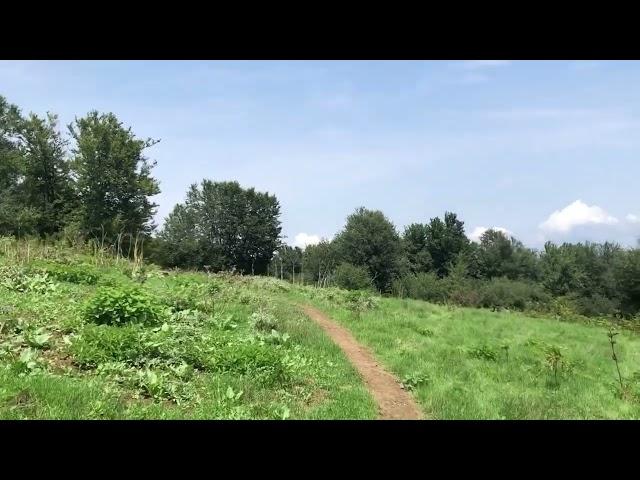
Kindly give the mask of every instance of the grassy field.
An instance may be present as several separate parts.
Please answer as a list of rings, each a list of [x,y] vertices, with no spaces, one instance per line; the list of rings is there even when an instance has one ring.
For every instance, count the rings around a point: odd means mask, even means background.
[[[336,301],[340,293],[319,292],[305,287],[296,296],[298,300],[308,299],[352,331],[360,342],[370,347],[386,367],[397,375],[414,394],[428,416],[435,419],[609,419],[640,418],[637,383],[633,376],[640,368],[640,338],[637,334],[622,332],[614,338],[626,392],[622,399],[606,328],[531,317],[516,313],[438,306],[419,301],[383,298],[377,307],[358,313],[348,308],[346,303]]]
[[[141,274],[135,272],[131,263],[59,251],[30,252],[29,259],[6,248],[0,255],[0,419],[368,419],[377,416],[374,403],[340,350],[315,325],[290,305],[282,293],[290,286],[273,279],[182,273],[165,274],[152,268]],[[145,321],[117,324],[100,323],[112,312],[135,315],[139,310],[150,314]],[[139,299],[123,306],[119,291]]]
[[[131,262],[63,249],[22,249],[8,242],[0,247],[0,419],[374,419],[378,411],[357,373],[327,336],[294,305],[304,302],[314,304],[349,329],[412,391],[429,419],[599,419],[640,418],[638,383],[640,364],[640,336],[623,330],[615,338],[625,391],[621,394],[606,327],[524,316],[516,313],[438,306],[419,301],[361,296],[336,289],[318,289],[291,284],[271,278],[161,271],[150,265],[141,270]]]

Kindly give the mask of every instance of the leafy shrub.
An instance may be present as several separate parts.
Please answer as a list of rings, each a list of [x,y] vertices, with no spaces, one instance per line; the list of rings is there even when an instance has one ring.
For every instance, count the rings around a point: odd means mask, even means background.
[[[578,297],[575,302],[579,314],[587,316],[612,316],[616,314],[620,306],[618,301],[606,297],[598,293],[594,293],[587,297]]]
[[[422,326],[411,324],[410,328],[411,328],[419,334],[426,337],[432,337],[435,333],[430,329]]]
[[[278,329],[278,322],[276,318],[272,315],[264,310],[260,310],[260,311],[252,313],[250,317],[250,323],[255,330],[266,332],[270,332]]]
[[[112,362],[123,362],[136,365],[140,364],[149,352],[143,340],[143,328],[139,325],[127,325],[119,327],[107,325],[95,325],[87,324],[81,333],[72,340],[71,351],[77,364],[84,367],[94,368],[102,364],[108,364]]]
[[[218,371],[227,372],[233,372],[246,375],[251,375],[252,378],[269,384],[278,383],[286,383],[290,378],[290,373],[285,364],[282,355],[279,350],[263,346],[258,343],[243,343],[245,344],[227,345],[219,349],[212,353],[213,363],[211,367]]]
[[[469,355],[476,358],[491,361],[498,361],[498,355],[497,351],[493,348],[487,345],[480,345],[482,346],[475,347],[468,349]]]
[[[185,310],[193,310],[197,309],[206,312],[213,312],[215,304],[214,297],[221,289],[220,283],[212,281],[207,283],[203,283],[199,281],[190,281],[180,280],[178,284],[171,289],[169,294],[164,299],[164,303],[176,311]]]
[[[154,324],[158,322],[161,316],[161,310],[157,304],[157,300],[141,289],[133,286],[121,286],[119,287],[101,287],[87,304],[84,314],[86,320],[99,324],[120,325],[133,322],[147,324]]]
[[[0,268],[0,285],[11,290],[24,293],[29,292],[34,292],[44,294],[55,291],[57,286],[53,280],[45,273],[41,273],[31,272],[25,269],[12,266],[4,266]]]
[[[469,307],[477,307],[481,304],[480,282],[479,280],[463,277],[459,275],[450,275],[442,279],[443,289],[446,293],[448,302],[458,305]]]
[[[186,381],[185,375],[180,376],[173,370],[154,370],[147,368],[143,370],[136,370],[131,382],[143,396],[152,398],[156,400],[169,400],[179,405],[192,400],[197,397],[192,384]]]
[[[364,312],[378,307],[378,298],[371,295],[364,291],[350,291],[345,298],[346,307],[358,317]]]
[[[402,384],[406,389],[411,391],[414,390],[421,385],[428,383],[430,379],[428,375],[424,373],[419,373],[415,372],[404,376],[402,380]]]
[[[550,300],[550,296],[538,285],[531,283],[506,279],[507,278],[495,278],[482,284],[480,291],[480,306],[488,308],[506,308],[510,309],[523,310],[541,305],[548,304]]]
[[[95,285],[100,277],[100,273],[94,266],[86,264],[80,265],[51,264],[42,268],[43,273],[47,273],[51,277],[60,281],[64,281],[78,284]]]
[[[353,265],[348,263],[343,263],[336,268],[333,277],[335,284],[339,287],[348,290],[371,290],[373,285],[368,271],[366,267]]]
[[[543,349],[545,357],[545,366],[554,373],[554,386],[559,386],[559,375],[573,373],[575,366],[574,362],[570,362],[562,352],[565,348],[555,345],[545,345]]]
[[[223,315],[217,312],[212,318],[211,321],[215,327],[221,330],[235,330],[238,326],[234,321],[234,316],[231,314]]]
[[[438,303],[444,302],[447,298],[448,294],[446,285],[434,272],[425,273],[421,273],[405,275],[394,282],[392,289],[398,294],[411,298]]]
[[[574,317],[578,315],[577,311],[578,309],[574,299],[566,296],[562,296],[553,299],[549,304],[549,311],[558,318],[569,318]]]

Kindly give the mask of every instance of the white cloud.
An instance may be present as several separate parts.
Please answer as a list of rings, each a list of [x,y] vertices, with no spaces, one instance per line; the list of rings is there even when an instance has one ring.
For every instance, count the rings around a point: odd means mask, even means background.
[[[600,207],[595,205],[590,206],[579,200],[576,201],[562,209],[554,212],[543,222],[539,226],[543,231],[552,232],[567,233],[575,227],[586,225],[612,225],[618,223],[618,219],[610,215]]]
[[[629,214],[625,217],[628,223],[640,223],[640,217],[637,216],[633,214]]]
[[[314,245],[320,243],[320,237],[317,235],[312,235],[302,232],[296,235],[294,239],[294,246],[301,247],[299,248],[304,248],[309,245]]]
[[[490,229],[501,232],[507,236],[513,236],[513,233],[509,230],[503,227],[493,227],[489,228],[481,226],[477,226],[468,236],[471,240],[475,242],[479,242],[481,237],[486,231]]]
[[[509,65],[512,62],[508,60],[470,60],[460,63],[461,67],[468,70],[475,70],[505,66]]]

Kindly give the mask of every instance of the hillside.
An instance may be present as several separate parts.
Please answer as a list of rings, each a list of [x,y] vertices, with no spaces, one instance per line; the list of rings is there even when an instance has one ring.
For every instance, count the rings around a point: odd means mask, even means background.
[[[606,327],[530,316],[515,312],[436,305],[416,300],[381,298],[376,307],[359,311],[336,303],[331,293],[305,288],[304,298],[310,298],[314,304],[350,330],[359,341],[370,348],[385,366],[394,373],[414,395],[428,417],[436,419],[615,419],[640,417],[640,336],[632,331],[619,330],[614,337],[616,353],[624,387],[622,393]]]
[[[32,251],[27,262],[26,251],[5,249],[0,256],[0,418],[7,419],[181,419],[375,418],[375,407],[353,368],[321,330],[287,302],[282,295],[288,284],[268,278],[164,272],[152,267],[136,274],[133,263],[55,249]]]
[[[640,412],[635,380],[640,357],[640,338],[634,333],[622,330],[614,338],[624,389],[620,387],[606,327],[527,316],[519,313],[434,305],[423,301],[380,297],[361,292],[298,285],[268,277],[165,271],[153,266],[79,250],[5,241],[0,256],[0,419],[372,419],[378,416],[376,404],[355,368],[325,333],[298,306],[306,303],[317,307],[346,328],[376,356],[381,365],[401,379],[402,387],[414,396],[426,418],[447,419],[639,418]]]

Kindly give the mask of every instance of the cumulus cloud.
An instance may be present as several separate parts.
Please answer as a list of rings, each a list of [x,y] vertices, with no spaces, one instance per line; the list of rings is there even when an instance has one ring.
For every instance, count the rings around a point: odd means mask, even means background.
[[[471,240],[475,242],[479,242],[481,237],[486,231],[490,229],[501,232],[507,236],[513,236],[513,233],[509,230],[503,227],[493,227],[489,228],[481,226],[477,226],[468,236]]]
[[[555,211],[543,222],[538,226],[543,230],[547,232],[568,233],[575,227],[589,225],[613,225],[619,223],[618,219],[610,215],[603,209],[596,205],[590,206],[579,200],[577,200],[560,210]]]
[[[629,214],[625,217],[628,223],[640,223],[640,217],[637,216],[633,214]]]
[[[304,249],[306,246],[318,244],[320,241],[320,237],[317,235],[312,235],[302,232],[297,234],[294,238],[294,246],[296,246]]]

